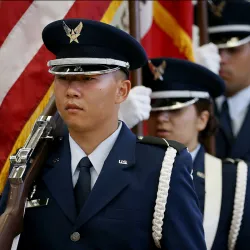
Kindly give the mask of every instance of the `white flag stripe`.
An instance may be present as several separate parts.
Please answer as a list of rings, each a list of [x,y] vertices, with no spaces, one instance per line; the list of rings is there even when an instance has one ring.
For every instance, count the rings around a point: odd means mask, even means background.
[[[141,38],[143,38],[147,33],[150,29],[152,25],[153,19],[153,1],[147,1],[144,3],[140,2],[140,30]]]
[[[36,54],[43,44],[41,34],[44,27],[49,23],[58,19],[62,19],[67,13],[74,3],[76,1],[34,1],[9,34],[5,40],[0,50],[0,73],[1,77],[0,84],[1,88],[0,95],[0,106],[4,98],[10,89]]]

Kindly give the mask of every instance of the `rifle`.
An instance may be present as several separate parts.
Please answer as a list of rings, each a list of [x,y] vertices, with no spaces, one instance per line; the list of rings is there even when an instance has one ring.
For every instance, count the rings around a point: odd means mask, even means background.
[[[0,217],[0,250],[10,250],[15,237],[21,233],[23,224],[23,216],[26,202],[30,188],[34,181],[38,176],[47,157],[49,152],[49,146],[54,139],[61,134],[63,122],[56,110],[55,100],[53,96],[42,114],[35,123],[31,133],[25,143],[24,147],[20,148],[15,155],[10,156],[10,160],[12,165],[12,169],[8,178],[10,187],[6,209]]]

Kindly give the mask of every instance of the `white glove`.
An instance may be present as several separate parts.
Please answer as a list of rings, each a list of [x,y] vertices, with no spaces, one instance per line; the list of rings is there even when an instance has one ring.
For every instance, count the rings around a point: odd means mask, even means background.
[[[198,48],[194,51],[196,63],[201,65],[207,68],[217,74],[218,74],[220,67],[220,62],[221,60],[218,49],[216,45],[212,43],[208,43],[210,44],[206,44]]]
[[[129,128],[131,128],[138,124],[140,122],[149,118],[151,107],[150,103],[151,101],[150,94],[151,96],[152,91],[151,89],[143,86],[137,86],[132,88],[127,98],[124,102],[120,104],[120,108],[118,116],[120,120],[124,121]]]

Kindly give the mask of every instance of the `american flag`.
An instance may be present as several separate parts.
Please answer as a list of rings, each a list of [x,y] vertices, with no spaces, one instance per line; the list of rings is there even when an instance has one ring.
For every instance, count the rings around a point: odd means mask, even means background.
[[[96,20],[104,19],[108,22],[119,5],[121,1],[82,1],[78,0],[66,1],[9,1],[0,1],[0,22],[1,26],[0,39],[0,122],[0,190],[8,175],[9,163],[9,155],[15,153],[16,149],[23,145],[35,121],[47,103],[49,98],[52,93],[52,77],[48,72],[47,61],[53,59],[53,55],[47,51],[43,44],[41,34],[44,27],[49,23],[56,20],[66,18],[84,18]]]

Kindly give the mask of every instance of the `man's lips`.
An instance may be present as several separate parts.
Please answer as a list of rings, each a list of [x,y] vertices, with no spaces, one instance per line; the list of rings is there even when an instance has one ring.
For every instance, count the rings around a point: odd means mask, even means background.
[[[219,75],[222,77],[228,76],[228,75],[227,71],[226,71],[222,69],[219,70]]]
[[[65,110],[82,110],[84,109],[75,104],[67,104],[65,108]]]
[[[156,131],[157,135],[166,135],[170,133],[170,131],[165,129],[157,129]]]

